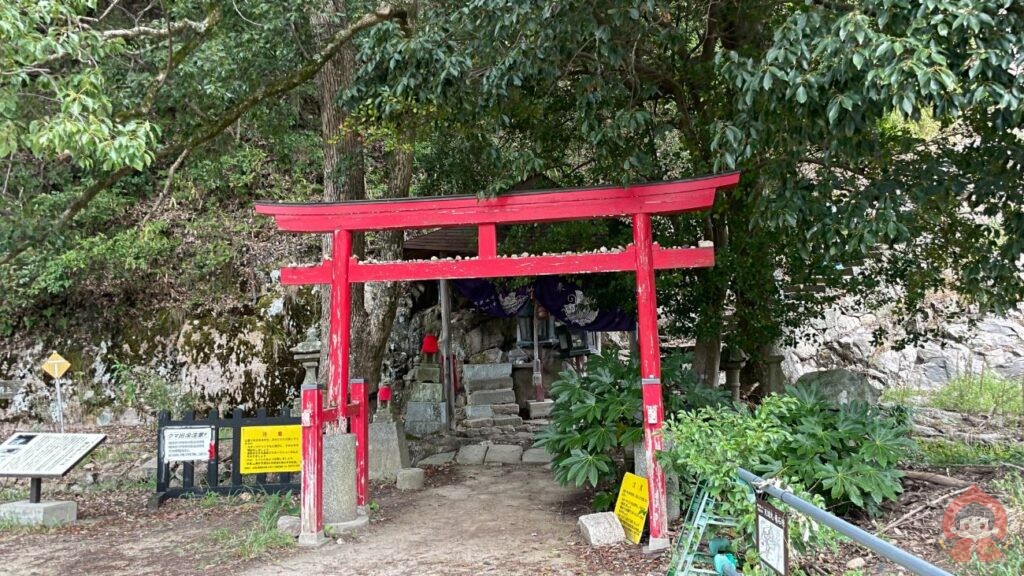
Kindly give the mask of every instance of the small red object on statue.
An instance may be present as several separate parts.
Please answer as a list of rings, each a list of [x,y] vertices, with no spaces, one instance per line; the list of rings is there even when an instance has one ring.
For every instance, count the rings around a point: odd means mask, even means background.
[[[421,351],[425,354],[434,354],[438,353],[438,339],[436,335],[430,334],[426,334],[423,339],[422,347]]]
[[[389,402],[391,399],[391,388],[387,386],[379,387],[377,398],[379,402]]]

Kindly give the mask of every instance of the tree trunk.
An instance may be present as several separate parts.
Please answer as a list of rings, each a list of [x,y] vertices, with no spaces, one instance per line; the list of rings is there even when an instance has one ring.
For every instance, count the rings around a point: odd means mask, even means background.
[[[365,164],[363,151],[359,135],[351,131],[343,131],[345,111],[338,106],[337,100],[341,92],[351,85],[355,64],[354,49],[350,44],[341,48],[334,59],[327,62],[316,76],[320,112],[324,162],[323,183],[323,201],[331,201],[365,199]],[[337,30],[345,26],[348,20],[343,0],[322,0],[318,9],[311,9],[309,15],[311,26],[318,45],[322,46]],[[321,289],[321,336],[320,383],[325,383],[327,375],[330,308],[330,286],[325,284]],[[363,311],[364,288],[362,284],[352,285],[353,320],[357,311]],[[366,253],[363,234],[355,233],[352,244],[353,254],[362,257]],[[322,256],[330,259],[332,252],[331,235],[327,234],[322,239]],[[353,338],[350,354],[354,359],[363,355]]]
[[[378,387],[383,359],[403,286],[401,282],[380,282],[367,285],[362,301],[354,300],[352,325],[362,327],[352,333],[352,374],[366,379],[371,391]],[[388,176],[387,189],[389,198],[407,197],[411,186],[413,167],[413,134],[411,130],[401,128],[395,149],[388,154],[387,161]],[[401,260],[404,243],[404,231],[400,229],[377,233],[373,244],[376,260]],[[357,309],[355,302],[363,303],[362,309]]]
[[[706,272],[702,272],[702,281],[711,284],[707,292],[709,296],[703,316],[698,326],[694,353],[693,370],[699,384],[711,387],[717,387],[719,380],[723,316],[728,284],[727,280]],[[728,226],[724,215],[712,215],[707,218],[705,229],[705,236],[714,240],[716,254],[728,246]]]

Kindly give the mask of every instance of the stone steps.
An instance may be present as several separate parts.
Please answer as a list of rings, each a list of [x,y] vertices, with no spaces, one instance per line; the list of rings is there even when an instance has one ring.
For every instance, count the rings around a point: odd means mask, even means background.
[[[465,408],[466,419],[461,423],[461,429],[464,433],[476,436],[490,436],[494,431],[515,430],[523,426],[523,421],[519,414],[520,409],[513,390],[512,367],[511,363],[489,363],[485,364],[467,364],[463,366],[463,382],[467,395],[467,404]]]
[[[463,365],[463,381],[467,382],[499,379],[512,376],[512,363],[491,363],[489,364],[467,364]]]
[[[484,390],[467,394],[467,401],[468,405],[482,405],[507,404],[516,402],[514,391],[511,388],[502,390]]]
[[[483,391],[509,389],[513,389],[513,380],[511,376],[498,378],[475,380],[465,380],[465,386],[467,393],[473,393]]]

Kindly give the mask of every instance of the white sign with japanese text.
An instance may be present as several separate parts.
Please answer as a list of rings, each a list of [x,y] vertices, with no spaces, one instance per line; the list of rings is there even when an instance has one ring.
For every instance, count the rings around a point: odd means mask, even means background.
[[[54,478],[63,476],[107,437],[103,434],[43,433],[28,432],[17,432],[0,445],[0,476]]]
[[[215,433],[215,427],[209,426],[182,426],[162,428],[162,462],[188,462],[200,460],[210,460],[211,456],[215,457],[214,449]]]

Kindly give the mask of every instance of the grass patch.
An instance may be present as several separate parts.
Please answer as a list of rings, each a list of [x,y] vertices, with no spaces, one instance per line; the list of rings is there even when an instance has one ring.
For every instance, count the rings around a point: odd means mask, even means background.
[[[916,405],[915,399],[922,397],[927,394],[925,391],[907,387],[894,387],[887,388],[882,392],[881,399],[882,403],[887,403],[899,405]]]
[[[1016,381],[1008,379],[990,372],[984,372],[980,374],[967,374],[956,377],[945,386],[928,396],[928,405],[942,409],[966,413],[985,414],[1020,415],[1024,414],[1024,379]]]
[[[217,544],[231,549],[240,557],[247,559],[259,556],[272,549],[287,547],[294,545],[296,540],[291,536],[277,531],[277,521],[280,516],[286,514],[295,514],[299,511],[292,501],[291,493],[283,495],[272,494],[264,497],[262,506],[258,514],[256,525],[246,531],[240,532],[233,532],[225,528],[218,529],[211,533],[211,537]]]
[[[9,518],[0,518],[0,533],[32,534],[51,533],[58,530],[63,526],[57,525],[49,525],[41,524],[35,525],[23,524]]]
[[[1006,463],[1024,466],[1024,445],[1017,443],[985,444],[968,444],[944,440],[929,440],[919,439],[918,444],[918,459],[923,464],[936,467],[951,466],[994,465]]]
[[[0,489],[0,503],[14,502],[28,499],[28,490],[26,489],[15,487],[5,487]]]

